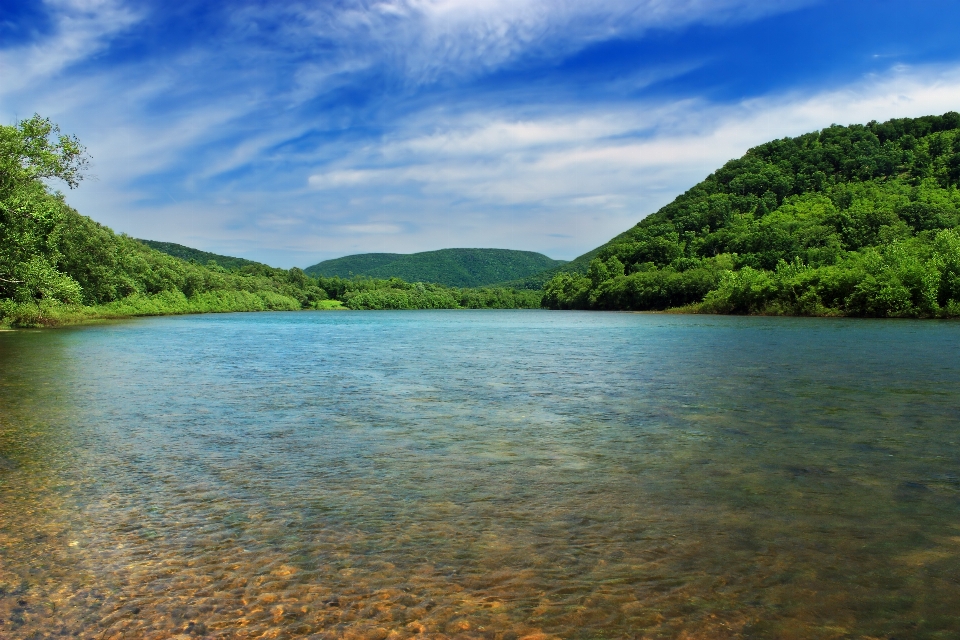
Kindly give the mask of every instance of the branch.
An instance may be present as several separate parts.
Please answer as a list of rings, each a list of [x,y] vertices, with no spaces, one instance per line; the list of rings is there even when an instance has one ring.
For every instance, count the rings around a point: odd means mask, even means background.
[[[18,284],[24,284],[24,281],[8,279],[0,277],[0,282],[4,282]]]

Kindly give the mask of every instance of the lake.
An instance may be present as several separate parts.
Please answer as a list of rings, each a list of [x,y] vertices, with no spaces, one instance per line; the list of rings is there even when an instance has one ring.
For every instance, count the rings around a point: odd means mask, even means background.
[[[356,638],[458,637],[469,638],[947,638],[960,636],[960,326],[957,322],[730,317],[540,311],[258,313],[157,318],[60,330],[0,332],[0,638],[93,637]]]

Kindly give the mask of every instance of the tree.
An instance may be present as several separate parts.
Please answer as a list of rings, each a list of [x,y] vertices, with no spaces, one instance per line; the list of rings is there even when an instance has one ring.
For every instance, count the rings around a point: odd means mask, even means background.
[[[61,134],[59,127],[47,119],[35,114],[31,119],[19,121],[15,126],[0,126],[0,198],[7,196],[10,190],[26,183],[53,178],[60,178],[72,189],[77,187],[89,162],[86,150],[75,136]]]
[[[22,301],[50,298],[75,303],[79,298],[79,284],[56,269],[58,257],[57,241],[62,225],[66,206],[59,192],[51,193],[44,180],[61,179],[72,189],[82,180],[88,161],[85,149],[75,137],[61,134],[59,128],[48,119],[35,115],[12,126],[0,126],[0,297],[12,298]]]

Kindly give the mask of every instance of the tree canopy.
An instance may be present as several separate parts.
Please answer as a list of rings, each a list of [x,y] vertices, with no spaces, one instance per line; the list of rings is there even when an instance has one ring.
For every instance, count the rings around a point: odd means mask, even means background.
[[[554,260],[542,254],[528,251],[492,249],[454,248],[408,254],[392,254],[380,253],[352,255],[325,261],[304,269],[307,273],[316,276],[329,276],[338,275],[344,277],[359,275],[384,279],[395,277],[411,282],[428,282],[454,287],[479,287],[523,279],[563,264],[564,261]]]
[[[831,126],[821,131],[766,143],[729,162],[678,198],[595,252],[586,273],[559,273],[545,286],[544,305],[552,308],[663,309],[686,306],[694,310],[730,313],[771,313],[828,315],[942,317],[960,314],[960,116],[954,111],[943,115],[850,126]]]
[[[299,268],[285,270],[250,261],[203,252],[170,243],[148,243],[165,251],[158,251],[141,241],[119,234],[70,208],[50,183],[58,179],[72,189],[81,182],[89,159],[76,137],[64,135],[47,119],[36,116],[9,126],[0,126],[0,324],[49,325],[88,318],[201,312],[310,309],[342,306],[360,309],[462,308],[505,308],[539,306],[540,294],[509,289],[462,289],[405,282],[399,279],[312,277]]]
[[[762,144],[721,168],[628,231],[574,261],[518,280],[514,287],[460,288],[388,278],[314,276],[299,269],[285,270],[160,242],[188,260],[157,251],[140,241],[118,234],[71,209],[55,186],[58,180],[73,189],[82,181],[89,158],[80,142],[40,115],[0,129],[0,324],[55,324],[67,317],[115,316],[212,311],[325,308],[339,305],[356,309],[548,307],[562,309],[685,309],[702,312],[907,317],[960,317],[960,114],[950,114],[842,126]],[[523,289],[550,278],[542,293]]]

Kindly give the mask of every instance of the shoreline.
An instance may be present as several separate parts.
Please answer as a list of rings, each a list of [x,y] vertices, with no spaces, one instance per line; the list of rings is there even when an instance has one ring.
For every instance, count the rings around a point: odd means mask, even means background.
[[[462,308],[440,309],[353,309],[343,306],[334,307],[301,309],[246,309],[214,311],[193,311],[162,313],[148,313],[124,315],[114,314],[96,315],[84,317],[81,315],[54,320],[46,323],[18,326],[7,324],[0,324],[0,332],[15,332],[27,330],[50,329],[57,329],[145,318],[218,314],[280,312],[306,312],[367,311],[477,311],[504,310],[530,310],[560,312],[569,311],[600,313],[620,313],[644,315],[692,315],[726,317],[789,318],[873,320],[958,321],[958,316],[931,317],[885,316],[859,316],[832,314],[814,315],[768,314],[761,313],[745,314],[731,314],[704,312],[686,307],[661,310],[554,309],[539,308],[517,309],[488,309]]]

